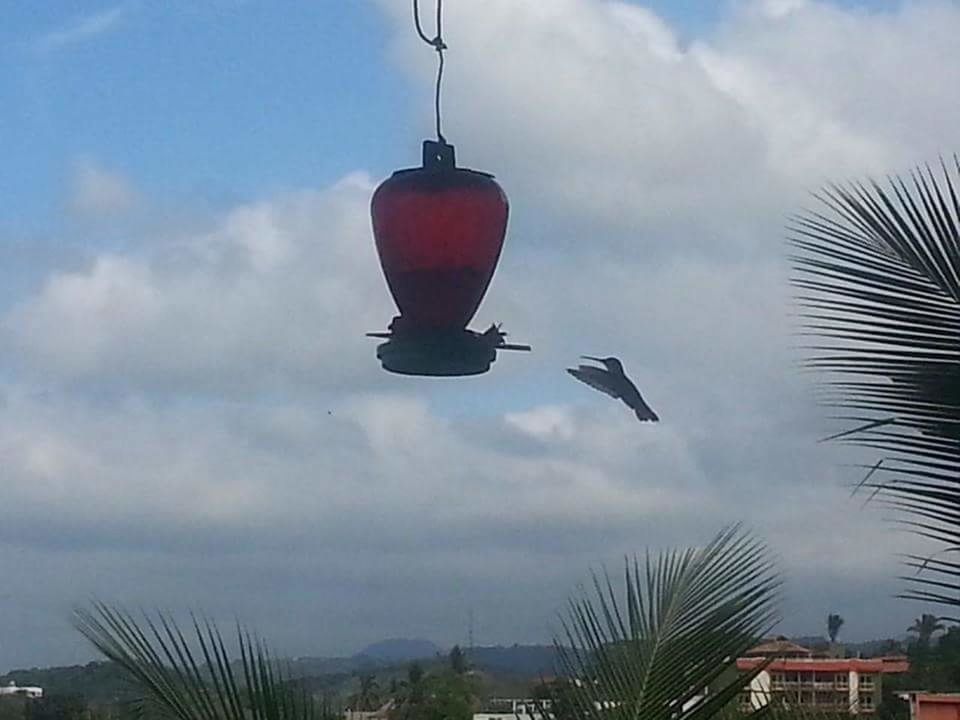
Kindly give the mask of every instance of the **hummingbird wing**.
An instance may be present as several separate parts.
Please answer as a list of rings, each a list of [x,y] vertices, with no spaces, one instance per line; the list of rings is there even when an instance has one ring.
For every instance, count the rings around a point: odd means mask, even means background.
[[[579,365],[578,369],[567,368],[567,372],[575,378],[591,387],[617,399],[622,399],[622,397],[611,383],[611,374],[606,370],[590,366],[583,365]]]

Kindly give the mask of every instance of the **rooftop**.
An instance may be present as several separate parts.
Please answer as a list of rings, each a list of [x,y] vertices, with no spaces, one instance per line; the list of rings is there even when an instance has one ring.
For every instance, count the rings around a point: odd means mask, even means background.
[[[848,658],[844,659],[807,657],[803,658],[785,658],[773,660],[766,669],[770,671],[808,671],[831,672],[848,672],[852,670],[861,673],[879,673],[886,674],[907,672],[909,668],[909,662],[905,656],[890,656],[878,658]],[[760,657],[744,657],[737,660],[737,667],[741,670],[749,670],[764,660]]]
[[[811,650],[798,644],[785,639],[773,639],[765,641],[746,652],[746,657],[808,657],[813,654]]]

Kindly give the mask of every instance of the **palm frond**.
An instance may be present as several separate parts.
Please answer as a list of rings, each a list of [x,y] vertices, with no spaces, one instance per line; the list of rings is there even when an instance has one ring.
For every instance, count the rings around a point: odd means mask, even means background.
[[[154,618],[146,615],[139,621],[126,611],[97,602],[89,609],[80,607],[74,611],[74,625],[98,650],[103,656],[117,664],[144,694],[144,707],[162,716],[187,720],[315,720],[313,700],[288,682],[262,642],[237,626],[239,662],[231,659],[219,630],[211,621],[192,618],[194,641],[192,645],[173,619],[159,612]]]
[[[755,711],[749,714],[740,710],[738,720],[744,720],[747,716],[752,720],[760,720],[762,712],[763,720],[848,720],[852,717],[856,717],[862,710],[855,714],[851,712],[852,708],[840,709],[830,709],[823,707],[795,704],[791,705],[771,697],[771,702],[763,707],[762,711]],[[735,713],[725,713],[719,720],[733,720],[738,717]]]
[[[960,164],[955,156],[952,167],[941,161],[938,175],[927,166],[911,172],[909,180],[891,177],[886,188],[875,182],[828,186],[818,196],[823,211],[808,211],[792,219],[789,240],[795,249],[793,283],[804,333],[816,339],[808,347],[807,366],[824,373],[828,407],[839,408],[848,427],[828,438],[876,450],[882,457],[857,487],[898,511],[902,522],[910,529],[937,542],[939,551],[960,549],[960,204],[957,192]],[[960,605],[960,568],[950,563],[923,563],[923,558],[912,558],[922,571],[910,577],[905,597],[950,605]]]
[[[561,673],[571,679],[563,698],[577,718],[693,720],[710,717],[731,706],[742,689],[764,666],[745,672],[736,671],[736,661],[776,621],[776,603],[780,581],[765,545],[735,526],[725,529],[703,548],[668,552],[627,562],[624,573],[625,593],[620,600],[609,575],[593,576],[593,592],[570,601],[569,617],[563,621],[564,637],[556,642]]]

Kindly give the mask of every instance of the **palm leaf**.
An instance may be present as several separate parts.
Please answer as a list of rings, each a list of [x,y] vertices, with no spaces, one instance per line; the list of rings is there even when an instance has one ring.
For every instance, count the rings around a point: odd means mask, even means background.
[[[106,658],[117,664],[144,693],[142,710],[181,720],[313,720],[315,715],[312,700],[285,680],[263,643],[238,627],[239,663],[230,659],[222,636],[214,623],[191,618],[195,644],[190,644],[174,620],[161,613],[152,618],[145,615],[139,623],[129,612],[97,602],[90,609],[79,608],[74,611],[74,625]]]
[[[937,544],[937,554],[960,549],[960,205],[956,189],[960,171],[956,157],[951,168],[941,161],[938,176],[928,167],[915,169],[908,180],[892,177],[885,188],[876,182],[830,185],[817,196],[823,211],[808,211],[794,218],[790,227],[796,294],[804,335],[811,338],[806,364],[822,374],[825,404],[838,410],[846,428],[829,439],[873,449],[880,457],[856,488],[896,511],[900,523]],[[960,565],[912,555],[907,562],[918,572],[906,578],[909,584],[903,597],[960,606]]]
[[[724,530],[704,548],[668,552],[627,562],[624,573],[625,593],[620,600],[609,575],[593,576],[593,592],[570,601],[569,617],[563,620],[563,639],[556,642],[561,673],[576,680],[565,686],[564,700],[578,718],[694,720],[711,717],[732,706],[740,691],[764,666],[741,674],[734,663],[775,622],[777,593],[780,581],[765,545],[734,526]]]

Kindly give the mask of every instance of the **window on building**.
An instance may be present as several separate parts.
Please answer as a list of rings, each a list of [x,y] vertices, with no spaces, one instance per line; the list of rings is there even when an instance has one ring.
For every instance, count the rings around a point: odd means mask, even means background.
[[[772,689],[782,689],[784,686],[786,681],[786,677],[785,673],[781,672],[774,672],[771,677]]]
[[[836,710],[846,713],[849,712],[851,705],[848,690],[834,693],[834,705]]]
[[[874,698],[872,694],[861,694],[859,699],[860,711],[872,711],[874,708]]]
[[[874,675],[865,674],[865,675],[860,676],[859,685],[861,689],[868,690],[874,690]]]
[[[816,703],[817,707],[832,708],[834,707],[836,702],[835,698],[835,694],[831,692],[820,691],[816,693]]]
[[[844,689],[848,688],[849,677],[847,673],[837,673],[834,678],[835,687],[839,688]]]

